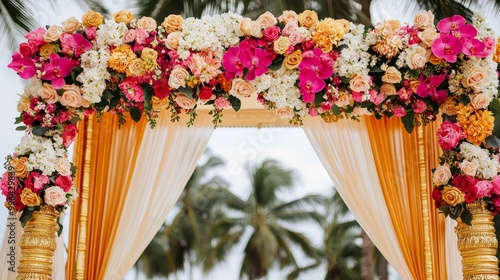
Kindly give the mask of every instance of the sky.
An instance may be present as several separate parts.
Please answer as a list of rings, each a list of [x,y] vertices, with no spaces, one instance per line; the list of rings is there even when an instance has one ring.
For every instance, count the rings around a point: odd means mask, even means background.
[[[276,159],[289,168],[295,170],[298,178],[294,195],[301,196],[307,193],[314,193],[327,194],[331,192],[332,184],[329,178],[314,152],[301,128],[219,128],[214,133],[208,146],[213,153],[223,158],[226,162],[226,167],[221,173],[232,183],[231,187],[234,192],[243,196],[248,194],[248,183],[245,179],[247,175],[245,169],[248,162],[255,164],[266,158]],[[14,119],[19,115],[16,110],[17,94],[22,92],[23,85],[20,78],[5,66],[10,62],[11,50],[4,44],[0,49],[0,84],[2,88],[0,107],[0,155],[2,163],[4,157],[12,152],[24,133],[15,131]],[[399,19],[404,22],[412,21],[401,4],[405,1],[395,0],[374,0],[372,6],[372,18],[377,22],[386,19]],[[40,21],[48,25],[58,24],[70,16],[80,18],[85,11],[75,4],[74,0],[59,0],[59,4],[47,15],[39,17]],[[498,17],[490,7],[480,0],[475,10],[485,12],[492,28],[500,35],[500,26]],[[218,279],[222,275],[228,276],[231,270],[231,275],[237,276],[239,267],[237,265],[238,258],[233,258],[234,263],[223,265],[210,279]],[[4,236],[4,230],[3,224],[8,213],[4,207],[0,207],[0,238]],[[124,5],[125,1],[112,0],[107,2],[113,7]],[[282,279],[278,272],[273,272],[268,279]],[[313,237],[318,237],[317,229],[312,229],[310,233]],[[307,275],[314,279],[319,279],[313,275]],[[3,174],[4,169],[2,164],[0,170]],[[253,137],[257,141],[250,141]]]

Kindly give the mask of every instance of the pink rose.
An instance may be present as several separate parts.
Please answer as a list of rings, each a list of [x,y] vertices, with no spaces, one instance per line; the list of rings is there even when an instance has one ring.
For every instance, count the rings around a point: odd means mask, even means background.
[[[30,57],[35,53],[36,49],[31,45],[25,42],[19,45],[19,51],[23,57]]]
[[[271,42],[275,41],[280,35],[280,28],[277,26],[271,26],[267,28],[266,28],[263,33],[263,39],[264,39]]]
[[[291,32],[290,36],[289,34],[290,44],[294,46],[303,42],[305,38],[304,37],[300,32],[296,31],[297,32]]]
[[[31,171],[25,181],[24,180],[25,187],[30,189],[34,192],[36,193],[40,193],[43,189],[45,184],[49,184],[49,180],[48,176],[40,174],[40,173],[36,171]]]
[[[472,189],[475,185],[477,181],[475,178],[467,175],[457,175],[452,181],[452,185],[456,187],[466,194],[472,192]]]
[[[395,107],[392,111],[393,115],[397,117],[402,117],[407,115],[406,111],[404,107],[398,106],[399,107]]]
[[[96,38],[96,27],[87,27],[86,31],[85,29],[87,39],[92,40]]]
[[[451,121],[444,121],[441,125],[437,132],[438,138],[438,142],[443,149],[447,150],[451,150],[456,147],[461,140],[465,138],[465,137],[459,124],[450,122]]]
[[[432,197],[435,202],[435,204],[436,208],[442,207],[441,206],[443,201],[442,198],[441,190],[438,188],[434,188],[432,193]]]
[[[73,178],[70,176],[58,176],[55,182],[55,185],[59,186],[64,192],[68,192],[72,186],[73,182]]]
[[[493,194],[500,195],[500,175],[496,175],[492,180],[492,186],[491,193]]]
[[[490,192],[493,186],[491,182],[487,180],[480,180],[475,184],[473,188],[476,198],[476,199],[480,199],[486,196],[490,196]]]
[[[78,129],[76,125],[74,124],[69,124],[64,127],[64,130],[62,136],[64,147],[69,147],[73,141],[78,131]]]
[[[212,97],[213,93],[212,89],[208,87],[203,87],[202,89],[201,87],[199,94],[199,98],[204,101],[208,100]]]
[[[294,32],[298,31],[298,27],[299,29],[297,22],[294,21],[290,21],[292,22],[287,23],[284,28],[283,27],[282,33],[284,36],[288,36],[293,32]]]
[[[224,97],[220,97],[215,100],[215,106],[218,108],[226,108],[231,107],[231,105],[229,101],[225,98]]]
[[[426,109],[427,108],[427,104],[423,101],[421,100],[417,100],[412,106],[415,113],[419,114],[423,113]]]
[[[44,201],[49,205],[56,206],[58,206],[66,204],[66,193],[59,187],[57,186],[48,187],[45,191]]]
[[[15,191],[18,187],[19,183],[17,178],[14,173],[15,172],[5,172],[2,176],[2,178],[0,182],[0,190],[3,195],[7,197],[7,201],[9,201],[9,195]]]

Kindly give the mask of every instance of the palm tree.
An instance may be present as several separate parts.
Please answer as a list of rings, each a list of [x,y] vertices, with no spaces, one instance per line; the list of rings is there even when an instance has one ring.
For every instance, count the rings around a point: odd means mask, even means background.
[[[148,277],[159,276],[166,276],[184,270],[187,264],[190,270],[196,265],[197,255],[207,244],[205,232],[207,232],[212,216],[211,212],[217,202],[216,195],[222,189],[227,188],[227,182],[220,177],[213,175],[213,171],[217,168],[223,165],[223,161],[219,158],[208,153],[206,154],[208,158],[204,163],[197,166],[187,183],[178,201],[177,206],[178,212],[169,225],[161,229],[145,250],[136,264],[136,267],[143,270]],[[151,271],[155,273],[147,274]]]
[[[219,212],[220,216],[214,223],[211,233],[212,245],[204,255],[202,260],[204,271],[209,271],[219,262],[225,259],[230,251],[239,243],[245,242],[244,257],[240,272],[240,277],[246,276],[250,279],[257,279],[266,275],[273,265],[278,264],[280,268],[291,267],[299,267],[291,245],[301,249],[304,255],[314,260],[318,258],[318,250],[311,245],[311,241],[303,234],[287,227],[285,223],[291,223],[307,221],[322,223],[322,217],[313,207],[321,204],[322,198],[317,195],[309,195],[290,201],[283,201],[280,196],[282,191],[292,190],[293,184],[293,171],[284,169],[278,162],[271,160],[264,160],[262,164],[250,170],[251,188],[251,193],[246,199],[242,199],[227,190],[220,193],[220,204],[225,212]],[[243,240],[246,232],[250,235],[248,239]]]

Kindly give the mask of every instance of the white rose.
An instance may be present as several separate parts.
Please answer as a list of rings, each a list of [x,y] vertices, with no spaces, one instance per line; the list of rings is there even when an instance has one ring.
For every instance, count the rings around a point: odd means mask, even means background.
[[[433,182],[437,185],[443,185],[447,184],[451,177],[451,172],[448,166],[440,165],[441,166],[437,166],[434,172],[433,177]]]
[[[264,14],[260,15],[256,21],[258,24],[259,22],[260,27],[264,29],[268,28],[268,27],[276,25],[277,23],[276,17],[271,13],[268,11],[267,10]]]
[[[176,65],[172,70],[168,81],[168,85],[173,88],[177,89],[180,87],[185,87],[186,83],[186,79],[190,76],[189,75],[188,71],[181,66],[180,65]]]
[[[431,55],[425,49],[419,46],[414,46],[407,55],[406,58],[406,64],[408,65],[410,69],[420,69],[424,67],[428,60],[428,56]]]
[[[58,158],[56,164],[56,169],[59,174],[63,176],[70,176],[72,173],[71,169],[71,165],[68,160],[69,159],[63,158]]]
[[[44,202],[49,205],[54,206],[58,206],[66,204],[66,193],[60,187],[56,186],[53,186],[46,189],[45,190]]]
[[[63,29],[60,27],[56,25],[53,25],[49,27],[49,28],[43,36],[44,41],[47,42],[54,42],[58,40],[63,32]]]
[[[487,108],[491,101],[492,101],[492,97],[491,96],[484,93],[478,93],[480,94],[476,94],[471,97],[471,103],[474,109],[478,110],[479,109],[483,109]]]
[[[430,27],[434,26],[434,16],[431,11],[422,11],[415,16],[414,21],[414,25],[417,29],[421,30]]]
[[[476,176],[477,169],[477,165],[475,163],[465,160],[464,161],[460,163],[460,168],[463,173],[470,176]]]
[[[287,107],[279,108],[276,110],[276,114],[282,119],[287,119],[287,120],[291,119],[294,115],[294,113],[292,109],[290,107],[286,106]]]
[[[230,93],[231,94],[239,98],[245,98],[249,97],[253,94],[256,93],[256,88],[249,82],[241,78],[236,78],[232,80],[232,85]]]

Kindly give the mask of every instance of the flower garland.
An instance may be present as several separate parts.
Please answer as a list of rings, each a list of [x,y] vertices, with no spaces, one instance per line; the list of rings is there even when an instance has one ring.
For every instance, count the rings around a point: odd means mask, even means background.
[[[319,20],[315,11],[307,10],[301,13],[286,10],[278,17],[266,12],[254,20],[231,13],[206,17],[199,19],[170,15],[160,24],[148,16],[137,19],[128,11],[119,11],[110,20],[91,10],[84,15],[81,22],[73,17],[47,28],[39,28],[27,34],[8,67],[17,72],[21,78],[31,80],[18,102],[20,129],[28,132],[13,154],[8,157],[0,186],[10,210],[23,211],[23,224],[43,202],[60,210],[76,196],[72,183],[75,168],[67,159],[67,147],[72,143],[77,132],[76,124],[86,114],[110,112],[118,115],[120,125],[129,117],[138,122],[144,115],[154,128],[159,111],[170,110],[172,121],[178,121],[182,112],[190,115],[189,126],[196,118],[198,104],[210,105],[215,127],[221,121],[224,108],[240,109],[242,98],[254,97],[266,107],[294,124],[300,124],[305,116],[319,116],[329,123],[342,118],[358,119],[363,115],[372,115],[377,118],[396,116],[400,118],[410,133],[416,125],[426,124],[441,115],[445,119],[438,132],[439,143],[444,150],[440,165],[435,169],[433,197],[438,208],[451,217],[471,221],[465,204],[478,199],[486,200],[495,213],[500,213],[500,185],[498,152],[500,128],[495,121],[499,112],[497,63],[500,58],[500,49],[481,17],[477,16],[472,24],[459,15],[441,20],[436,26],[432,12],[418,13],[412,25],[402,25],[398,20],[387,20],[376,25],[373,30],[343,20],[328,18]]]

